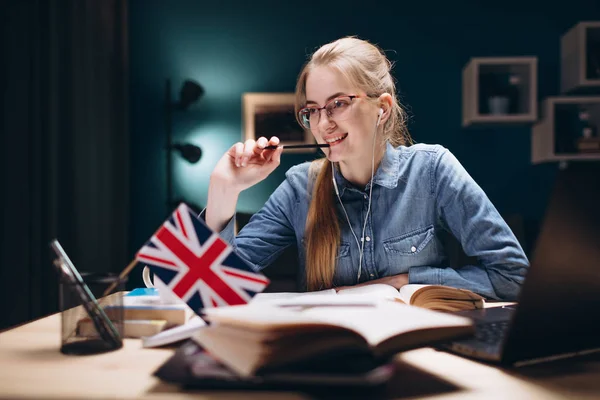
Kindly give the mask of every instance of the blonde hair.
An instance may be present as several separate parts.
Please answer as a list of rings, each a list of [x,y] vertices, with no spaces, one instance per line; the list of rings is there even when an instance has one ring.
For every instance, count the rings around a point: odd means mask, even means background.
[[[356,88],[366,93],[369,98],[376,99],[384,93],[389,93],[393,98],[392,113],[383,126],[383,138],[394,146],[412,144],[412,140],[406,126],[406,113],[398,101],[394,80],[391,74],[392,65],[381,49],[367,41],[352,37],[345,37],[320,47],[305,65],[299,75],[295,93],[295,106],[296,114],[306,103],[306,81],[308,76],[316,67],[327,66],[336,69]],[[340,228],[336,211],[332,179],[332,171],[330,161],[321,159],[313,162],[322,162],[314,185],[312,199],[308,212],[305,231],[306,255],[306,288],[310,291],[331,288],[335,271],[337,250],[340,243]]]

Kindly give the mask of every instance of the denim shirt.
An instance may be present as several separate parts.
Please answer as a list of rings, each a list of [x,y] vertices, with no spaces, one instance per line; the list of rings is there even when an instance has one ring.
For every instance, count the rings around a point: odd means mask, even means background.
[[[367,215],[369,196],[369,183],[363,188],[356,188],[336,170],[335,175],[340,197],[356,235],[360,242],[365,217],[367,217],[361,275],[357,280],[360,252],[340,204],[336,199],[341,236],[334,276],[334,286],[352,285],[388,276],[408,273],[409,283],[420,284],[437,284],[469,289],[490,299],[515,300],[530,263],[515,236],[483,191],[449,150],[439,145],[417,144],[409,147],[401,146],[395,148],[388,143],[385,154],[373,178],[371,213]],[[309,176],[310,161],[288,169],[286,178],[272,194],[261,210],[254,214],[246,226],[236,236],[234,232],[235,216],[221,232],[222,237],[234,246],[237,252],[258,271],[268,266],[289,246],[295,244],[299,250],[299,276],[303,278],[305,270],[304,234],[313,181]],[[466,255],[476,257],[479,264],[450,269],[441,238],[444,229],[454,235],[461,244]]]

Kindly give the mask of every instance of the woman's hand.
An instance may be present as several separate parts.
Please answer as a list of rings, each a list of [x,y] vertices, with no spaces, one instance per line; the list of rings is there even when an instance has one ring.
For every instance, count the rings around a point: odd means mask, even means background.
[[[386,277],[378,279],[378,280],[371,281],[371,283],[383,283],[388,284],[398,289],[409,283],[408,274],[406,273],[404,274],[400,274]]]
[[[270,141],[261,136],[257,141],[248,140],[244,143],[236,143],[224,154],[215,167],[211,175],[208,194],[205,218],[209,227],[216,231],[222,230],[226,223],[231,219],[235,212],[237,202],[240,192],[256,184],[264,179],[277,168],[280,162],[280,156],[283,148],[278,148],[274,150],[264,150],[266,146],[272,145],[279,146],[279,139],[273,136]]]
[[[271,173],[275,170],[280,163],[280,156],[283,149],[279,148],[272,150],[265,150],[264,148],[270,145],[279,146],[279,138],[273,137],[268,141],[264,136],[255,141],[250,139],[243,143],[239,142],[235,144],[224,154],[215,167],[210,179],[227,186],[231,189],[240,192],[258,183],[263,180]]]

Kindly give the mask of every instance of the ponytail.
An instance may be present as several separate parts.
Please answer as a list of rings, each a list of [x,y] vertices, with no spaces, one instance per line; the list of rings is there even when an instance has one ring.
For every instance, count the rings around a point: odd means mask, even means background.
[[[313,291],[331,288],[333,284],[333,279],[336,263],[336,257],[340,239],[340,230],[335,205],[335,199],[333,195],[333,174],[330,162],[324,159],[317,177],[312,194],[312,200],[308,212],[305,231],[306,255],[306,282],[308,291]]]

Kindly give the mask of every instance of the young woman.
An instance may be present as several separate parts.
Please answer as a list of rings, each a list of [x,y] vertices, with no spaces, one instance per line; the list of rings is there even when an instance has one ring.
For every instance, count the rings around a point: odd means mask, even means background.
[[[469,289],[491,299],[515,300],[528,267],[528,261],[516,238],[483,191],[448,150],[440,145],[413,144],[406,127],[405,114],[397,100],[390,62],[379,48],[366,41],[348,37],[325,45],[315,52],[300,73],[296,89],[296,109],[299,123],[311,131],[317,142],[331,144],[324,152],[327,158],[294,166],[287,171],[285,180],[238,234],[234,232],[236,203],[240,192],[263,180],[279,165],[282,149],[268,150],[266,146],[279,144],[278,138],[251,140],[233,145],[217,164],[211,175],[207,205],[203,216],[210,227],[221,233],[256,270],[266,267],[278,257],[285,248],[295,243],[299,250],[299,263],[306,277],[303,286],[310,291],[343,286],[383,283],[399,288],[408,283],[437,284]],[[451,269],[440,238],[445,229],[458,239],[467,255],[478,257],[478,264]]]

